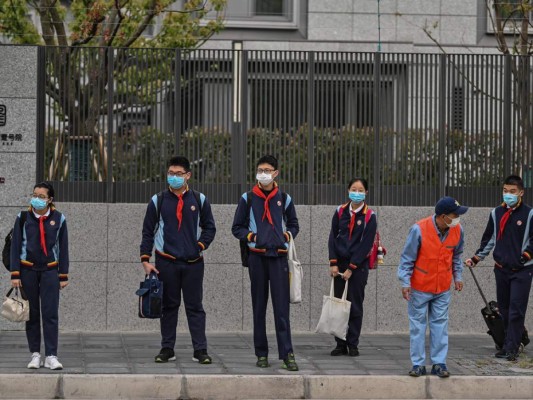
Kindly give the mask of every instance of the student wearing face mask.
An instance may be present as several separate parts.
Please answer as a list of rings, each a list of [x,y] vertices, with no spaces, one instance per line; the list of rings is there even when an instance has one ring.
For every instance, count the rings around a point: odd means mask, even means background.
[[[506,333],[503,347],[494,356],[498,358],[504,358],[510,361],[516,361],[519,354],[520,344],[527,345],[529,340],[524,324],[533,274],[533,211],[531,207],[523,203],[524,185],[520,176],[512,175],[504,179],[503,190],[503,201],[501,205],[492,210],[479,248],[473,257],[465,261],[468,266],[473,267],[480,261],[487,257],[493,248],[493,254],[498,306],[502,316]]]
[[[291,340],[289,290],[289,276],[287,258],[288,243],[290,239],[289,232],[294,239],[300,230],[293,201],[289,195],[282,192],[274,180],[278,175],[278,161],[272,156],[268,155],[260,158],[256,165],[257,183],[250,192],[243,194],[238,204],[233,223],[232,232],[235,237],[248,243],[249,248],[248,271],[250,276],[254,329],[254,345],[257,358],[256,366],[260,368],[269,368],[268,354],[269,350],[266,332],[266,311],[270,289],[274,316],[279,359],[282,360],[282,368],[292,371],[298,371]],[[251,196],[250,202],[247,196]]]
[[[430,357],[432,364],[431,374],[443,378],[449,377],[446,361],[448,349],[448,312],[451,299],[451,286],[453,281],[455,290],[461,291],[463,287],[462,276],[463,267],[461,259],[463,253],[464,235],[460,222],[460,216],[467,212],[468,207],[462,206],[452,197],[442,197],[435,206],[435,214],[419,221],[411,227],[401,257],[397,273],[402,286],[402,296],[408,303],[408,312],[410,331],[410,355],[413,366],[408,375],[415,377],[426,375],[425,358],[425,337],[427,325],[429,325],[430,337]]]
[[[67,225],[64,215],[55,209],[53,202],[55,193],[52,185],[44,182],[35,185],[31,196],[29,209],[18,215],[14,226],[12,239],[10,264],[11,274],[11,282],[13,287],[23,287],[30,304],[30,320],[26,322],[26,333],[29,349],[32,354],[27,369],[39,369],[43,364],[40,350],[41,346],[41,316],[42,320],[45,352],[44,367],[54,370],[59,370],[63,368],[57,357],[58,351],[58,325],[59,291],[68,285],[69,258]],[[21,218],[24,223],[21,230]]]
[[[154,362],[163,363],[176,360],[174,349],[179,310],[182,294],[193,347],[193,360],[203,364],[211,364],[212,360],[207,352],[206,325],[206,315],[202,305],[204,268],[203,251],[207,249],[215,237],[216,229],[211,207],[205,195],[189,188],[188,181],[191,177],[190,161],[185,157],[177,156],[170,159],[168,163],[167,176],[168,189],[159,194],[153,196],[147,207],[142,232],[142,241],[140,247],[140,255],[145,274],[155,272],[163,283],[163,315],[160,320],[161,342],[161,349]],[[155,265],[149,261],[155,243]]]
[[[368,193],[368,183],[366,179],[360,178],[353,178],[348,185],[348,196],[350,201],[338,207],[333,215],[328,244],[330,264],[329,273],[332,277],[338,277],[334,281],[334,291],[336,297],[341,297],[345,287],[345,281],[348,281],[348,287],[347,298],[351,303],[350,315],[346,340],[335,337],[337,345],[331,352],[331,356],[347,355],[353,357],[360,355],[358,348],[363,316],[363,304],[369,272],[369,254],[372,248],[377,229],[377,221],[376,216],[369,208],[365,200]]]

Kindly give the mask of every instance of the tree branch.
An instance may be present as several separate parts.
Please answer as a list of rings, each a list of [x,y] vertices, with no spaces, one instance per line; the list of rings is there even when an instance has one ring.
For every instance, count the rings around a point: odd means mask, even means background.
[[[443,47],[433,36],[427,25],[422,28],[423,31],[432,42],[436,44],[443,54],[445,54],[448,59],[453,67],[458,73],[469,85],[477,89],[482,94],[493,100],[500,102],[503,102],[503,100],[480,89],[455,63],[449,56],[445,49]]]
[[[138,26],[136,30],[132,35],[123,45],[123,47],[130,47],[141,35],[146,28],[157,14],[157,13],[161,11],[156,10],[156,6],[157,0],[152,0],[148,8],[149,8],[148,12],[144,18]]]
[[[60,46],[68,46],[68,42],[64,22],[60,16],[57,9],[55,5],[55,0],[50,5],[49,12],[50,12],[52,24],[56,32],[57,39]]]
[[[37,10],[40,16],[41,27],[42,31],[42,36],[44,41],[47,46],[53,46],[56,44],[54,40],[54,31],[53,33],[51,18],[48,11],[47,1],[43,0]]]

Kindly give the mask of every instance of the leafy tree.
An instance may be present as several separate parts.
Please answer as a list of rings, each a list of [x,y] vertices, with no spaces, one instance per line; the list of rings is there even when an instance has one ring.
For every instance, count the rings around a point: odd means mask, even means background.
[[[84,149],[90,153],[87,159],[94,178],[104,180],[107,173],[107,151],[102,128],[102,120],[109,116],[109,109],[116,115],[125,107],[120,104],[120,96],[132,94],[143,100],[153,99],[163,90],[169,90],[169,82],[163,78],[172,69],[175,51],[163,50],[151,52],[135,51],[140,48],[168,48],[195,49],[223,28],[224,9],[227,0],[133,0],[74,0],[62,3],[58,0],[0,0],[0,34],[15,44],[38,44],[53,48],[46,48],[46,94],[51,101],[54,117],[61,122],[62,128],[57,134],[50,169],[50,179],[62,179],[69,173],[68,154],[73,149]],[[36,11],[40,21],[40,27],[33,26],[26,18],[30,8]],[[148,30],[158,26],[162,28],[151,37],[144,35]],[[70,180],[83,179],[82,175],[70,174]]]

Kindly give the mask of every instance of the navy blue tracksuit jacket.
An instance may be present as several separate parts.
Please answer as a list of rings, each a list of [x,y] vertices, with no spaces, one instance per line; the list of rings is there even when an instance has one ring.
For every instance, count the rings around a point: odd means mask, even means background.
[[[259,254],[268,257],[278,257],[287,253],[288,245],[288,236],[285,232],[290,231],[294,239],[299,231],[299,226],[294,205],[291,197],[287,193],[285,204],[283,204],[283,197],[281,191],[278,191],[277,195],[272,198],[269,203],[269,207],[274,225],[270,224],[267,218],[262,218],[264,211],[264,204],[265,200],[253,194],[248,226],[246,226],[247,200],[248,193],[244,193],[240,200],[236,211],[232,228],[232,233],[237,239],[247,241],[251,252]]]
[[[182,223],[179,229],[177,216],[178,196],[166,189],[163,193],[163,199],[161,207],[160,220],[157,220],[158,213],[157,206],[157,195],[154,195],[148,205],[143,225],[142,238],[140,249],[141,261],[149,261],[154,245],[157,254],[170,260],[193,261],[199,259],[202,251],[207,249],[214,239],[216,232],[215,222],[212,214],[211,207],[205,195],[200,194],[200,200],[204,205],[198,204],[192,190],[187,190],[183,195]]]
[[[10,262],[11,273],[12,279],[19,279],[21,267],[25,267],[37,271],[46,271],[52,269],[57,270],[60,276],[60,280],[64,281],[68,280],[69,262],[67,225],[64,215],[53,207],[50,208],[50,213],[44,224],[44,228],[46,241],[47,255],[41,249],[39,219],[34,216],[31,206],[27,213],[26,221],[22,230],[20,228],[20,222],[21,214],[19,213],[16,219],[13,231]]]

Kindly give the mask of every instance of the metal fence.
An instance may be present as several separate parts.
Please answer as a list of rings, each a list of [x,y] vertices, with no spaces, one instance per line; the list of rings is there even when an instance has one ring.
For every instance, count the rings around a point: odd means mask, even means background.
[[[370,180],[370,205],[430,206],[444,194],[455,196],[463,203],[474,206],[492,206],[500,200],[501,179],[511,173],[522,174],[530,191],[532,143],[531,58],[494,55],[468,55],[274,51],[74,48],[39,48],[38,177],[54,182],[59,201],[144,203],[151,195],[165,187],[166,160],[173,154],[187,155],[193,166],[192,186],[206,193],[213,203],[235,203],[254,181],[255,162],[264,154],[274,154],[280,162],[279,184],[300,204],[338,204],[346,198],[346,183],[356,175]]]

